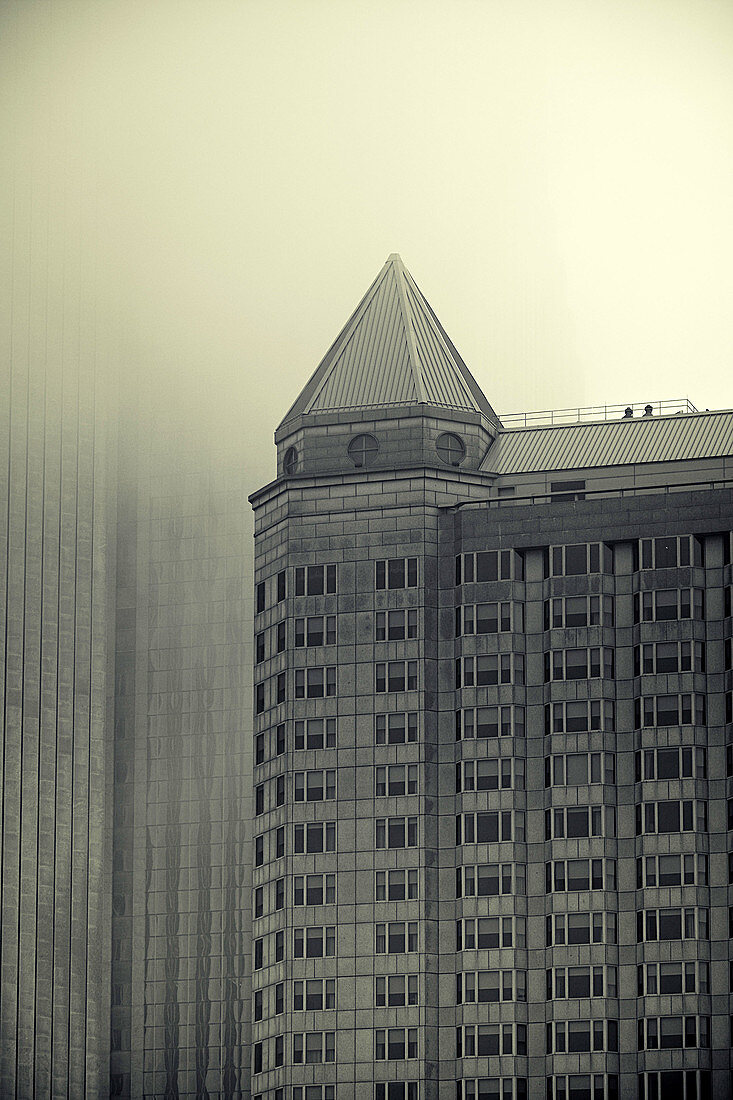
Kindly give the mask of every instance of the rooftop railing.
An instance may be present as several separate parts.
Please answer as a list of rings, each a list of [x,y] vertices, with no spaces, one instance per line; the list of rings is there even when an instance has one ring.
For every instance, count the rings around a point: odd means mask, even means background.
[[[682,413],[694,413],[699,411],[688,398],[622,405],[605,405],[565,409],[499,414],[504,427],[526,427],[546,425],[575,423],[585,421],[612,420],[626,418],[629,407],[634,417],[641,417],[650,415],[667,416]]]
[[[673,493],[706,491],[733,488],[733,478],[722,477],[703,481],[681,482],[662,484],[636,484],[598,489],[589,489],[580,491],[576,494],[564,492],[541,492],[520,496],[492,497],[476,500],[470,499],[442,506],[442,510],[447,512],[465,508],[502,508],[520,505],[537,505],[560,502],[561,497],[565,501],[574,496],[579,501],[603,498],[619,498],[646,495],[668,495]]]

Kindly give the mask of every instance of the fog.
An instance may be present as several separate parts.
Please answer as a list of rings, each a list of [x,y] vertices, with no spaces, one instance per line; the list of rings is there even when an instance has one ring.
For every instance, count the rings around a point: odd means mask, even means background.
[[[733,407],[733,216],[733,6],[707,0],[570,3],[548,0],[336,3],[319,0],[164,2],[5,0],[0,13],[0,101],[4,180],[0,198],[3,231],[2,312],[8,318],[2,356],[42,356],[50,371],[78,356],[122,372],[123,390],[139,373],[150,387],[147,400],[170,415],[156,426],[174,438],[191,426],[246,466],[252,490],[275,475],[272,432],[390,252],[398,251],[498,412],[688,397],[700,408]]]

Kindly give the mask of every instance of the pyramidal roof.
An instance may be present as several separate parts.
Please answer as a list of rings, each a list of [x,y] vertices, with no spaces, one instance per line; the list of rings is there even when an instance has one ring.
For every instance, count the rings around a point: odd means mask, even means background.
[[[499,420],[399,256],[392,253],[282,422],[281,429],[299,415],[396,406],[426,405],[448,409],[481,413],[498,426]]]

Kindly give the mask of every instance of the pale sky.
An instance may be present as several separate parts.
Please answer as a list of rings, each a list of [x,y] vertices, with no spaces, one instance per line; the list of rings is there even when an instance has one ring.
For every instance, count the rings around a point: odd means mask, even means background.
[[[57,253],[72,235],[95,274],[50,279],[49,293],[62,309],[77,309],[94,289],[96,355],[119,341],[152,372],[172,370],[187,384],[217,394],[227,410],[226,432],[240,424],[252,456],[254,486],[274,475],[273,431],[389,254],[398,251],[497,412],[689,397],[700,408],[733,407],[733,4],[726,0],[480,0],[340,0],[150,0],[4,0],[0,9],[0,139],[10,180],[2,185],[2,226],[15,240],[15,281],[45,264],[37,226],[44,224]]]

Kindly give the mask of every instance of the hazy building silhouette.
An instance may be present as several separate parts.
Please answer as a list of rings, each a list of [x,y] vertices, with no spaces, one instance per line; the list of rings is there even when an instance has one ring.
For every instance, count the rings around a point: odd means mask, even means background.
[[[17,355],[2,394],[2,428],[9,475],[2,514],[4,567],[1,905],[0,1094],[6,1096],[101,1097],[184,1096],[249,1096],[248,1060],[251,716],[251,574],[245,464],[215,454],[208,426],[192,422],[187,433],[176,423],[170,396],[127,366],[120,375],[87,359],[69,324],[65,346]]]
[[[730,1033],[729,785],[733,767],[731,605],[733,412],[699,414],[686,405],[596,410],[590,417],[497,418],[399,257],[391,256],[276,432],[278,477],[251,497],[256,517],[252,1094],[262,1100],[413,1100],[683,1098],[730,1095]]]
[[[15,361],[3,384],[2,428],[9,473],[3,510],[4,566],[1,906],[0,1092],[3,1096],[258,1097],[269,1100],[599,1099],[725,1096],[730,1090],[730,831],[733,822],[732,495],[733,414],[666,405],[597,410],[589,418],[497,417],[398,256],[390,258],[277,430],[277,477],[254,495],[257,561],[252,592],[246,471],[241,443],[216,437],[216,418],[138,369],[94,362],[80,328],[48,321],[45,342],[35,335],[36,289],[16,313]]]

